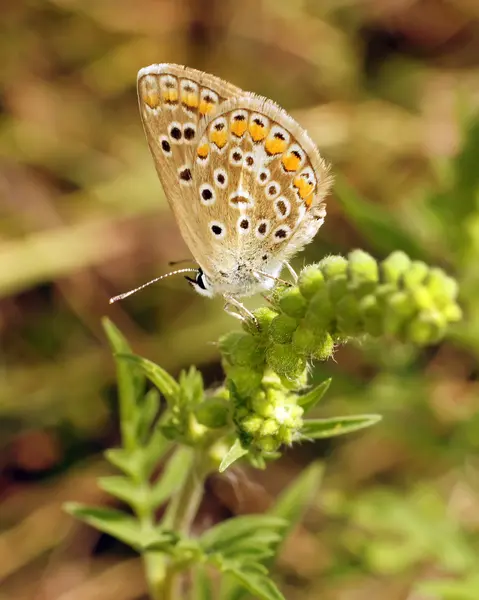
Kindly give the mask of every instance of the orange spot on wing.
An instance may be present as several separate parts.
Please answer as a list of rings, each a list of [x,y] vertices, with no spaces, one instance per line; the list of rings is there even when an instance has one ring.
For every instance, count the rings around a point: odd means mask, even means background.
[[[210,132],[209,138],[211,142],[215,144],[218,148],[222,148],[226,145],[228,138],[227,132],[224,130],[219,131],[215,130],[214,130]]]
[[[293,172],[297,170],[299,167],[301,163],[301,159],[294,154],[290,153],[282,157],[282,164],[285,170],[289,172]]]
[[[197,93],[184,91],[181,96],[181,100],[183,104],[189,108],[193,109],[198,107],[199,103],[199,98]]]
[[[207,144],[203,144],[198,147],[197,152],[198,157],[204,159],[208,156],[209,150],[209,145]]]
[[[173,104],[178,102],[178,96],[179,98],[178,91],[175,89],[171,88],[169,89],[165,89],[162,94],[164,102],[166,103]]]
[[[274,155],[282,153],[285,151],[287,145],[285,140],[279,139],[274,137],[266,139],[265,146],[266,150],[270,155]]]
[[[293,182],[294,187],[297,188],[300,198],[305,201],[306,206],[309,207],[312,202],[312,193],[314,189],[314,185],[310,183],[303,177],[297,175]]]
[[[143,101],[152,109],[156,108],[159,106],[160,102],[160,97],[158,92],[153,90],[152,90],[145,92],[143,96]]]
[[[266,137],[267,133],[267,128],[262,125],[260,125],[254,122],[251,122],[249,126],[249,131],[254,142],[258,142],[262,140]]]
[[[203,115],[211,114],[214,111],[215,107],[215,103],[202,100],[199,105],[199,112]]]
[[[233,120],[230,127],[231,131],[234,135],[238,137],[242,137],[244,134],[246,130],[247,126],[246,120],[242,119],[244,120]]]

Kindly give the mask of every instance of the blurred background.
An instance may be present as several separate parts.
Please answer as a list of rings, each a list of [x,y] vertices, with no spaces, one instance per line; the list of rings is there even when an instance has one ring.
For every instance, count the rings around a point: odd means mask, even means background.
[[[240,497],[223,477],[210,480],[197,527],[243,512],[260,511],[313,459],[326,460],[323,488],[303,525],[284,548],[275,575],[288,600],[479,599],[479,392],[478,388],[479,318],[479,4],[473,0],[94,0],[1,0],[0,71],[0,600],[133,600],[147,597],[140,562],[127,547],[73,520],[60,510],[64,500],[113,504],[96,486],[95,477],[110,472],[101,451],[118,443],[113,363],[99,320],[107,314],[129,339],[133,349],[177,375],[181,369],[196,363],[210,385],[222,380],[215,339],[238,324],[222,311],[221,303],[196,296],[181,278],[167,280],[111,307],[108,298],[169,270],[167,262],[188,256],[158,181],[141,126],[135,90],[137,69],[155,62],[176,62],[211,72],[244,88],[273,98],[295,116],[334,165],[337,183],[329,201],[327,223],[294,266],[361,247],[380,259],[396,248],[441,267],[459,279],[466,318],[441,345],[420,351],[387,341],[340,348],[334,360],[316,367],[313,377],[317,382],[331,375],[334,381],[316,416],[377,412],[385,417],[376,427],[345,438],[295,448],[263,472],[249,472]]]

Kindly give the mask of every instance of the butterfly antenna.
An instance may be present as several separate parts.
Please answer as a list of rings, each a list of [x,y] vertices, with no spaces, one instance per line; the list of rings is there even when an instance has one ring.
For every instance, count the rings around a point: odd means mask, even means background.
[[[165,274],[154,279],[134,289],[111,298],[110,297],[109,303],[111,304],[115,302],[123,299],[129,296],[158,281],[174,275],[182,273],[191,272],[197,273],[199,269],[191,268],[184,268]]]
[[[168,265],[171,266],[176,266],[176,265],[194,262],[197,262],[193,260],[195,259],[180,259],[182,260],[170,261],[169,260]]]

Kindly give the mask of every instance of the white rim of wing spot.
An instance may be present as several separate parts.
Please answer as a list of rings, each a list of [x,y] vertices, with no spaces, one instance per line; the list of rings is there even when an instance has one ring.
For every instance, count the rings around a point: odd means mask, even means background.
[[[255,166],[255,161],[254,156],[252,152],[248,152],[244,154],[243,164],[243,168],[248,171],[253,171]],[[252,164],[248,164],[248,160],[250,158],[253,160]]]
[[[265,194],[268,199],[275,199],[281,192],[281,187],[278,181],[274,180],[270,181],[269,181],[265,187]],[[274,189],[274,191],[270,190]]]
[[[236,226],[237,232],[241,235],[245,235],[249,233],[250,233],[251,227],[251,217],[250,217],[246,215],[242,215],[238,218],[237,223],[237,228]],[[242,225],[245,221],[249,224],[248,225],[247,227],[242,227]]]
[[[229,143],[229,132],[227,129],[227,122],[225,117],[220,116],[214,119],[209,126],[209,141],[211,149],[219,154],[223,154],[228,147]],[[226,142],[223,147],[217,146],[215,142],[212,141],[211,136],[215,130],[224,132],[226,136]]]
[[[270,128],[270,120],[267,116],[262,113],[258,112],[252,112],[249,121],[249,125],[257,124],[256,121],[260,121],[266,134],[261,141],[255,143],[262,143],[264,139],[266,139],[268,133]]]
[[[271,236],[273,239],[273,243],[277,244],[282,242],[286,240],[290,237],[291,233],[291,230],[289,226],[283,224],[279,226],[272,232]],[[278,235],[279,231],[283,231],[286,235]]]
[[[230,149],[229,156],[229,161],[230,165],[235,166],[242,166],[243,158],[243,153],[242,149],[238,146],[234,146],[234,147]],[[240,154],[239,155],[239,157],[240,158],[236,159],[232,156],[236,153]]]
[[[213,174],[214,180],[215,185],[221,189],[226,189],[228,185],[228,180],[229,180],[227,171],[223,168],[219,167],[214,170]],[[221,177],[219,182],[218,179],[219,175],[220,176],[223,176],[224,181],[221,181]]]
[[[193,182],[193,179],[191,169],[191,165],[189,164],[185,164],[180,167],[179,167],[177,171],[178,175],[178,179],[180,183],[180,185],[187,186],[191,186]],[[183,178],[181,177],[182,173],[186,173],[187,177]]]
[[[294,174],[298,172],[302,168],[306,161],[307,152],[300,145],[300,144],[295,142],[290,145],[286,150],[283,155],[288,155],[294,152],[299,153],[300,157],[300,161],[298,167],[295,171],[286,171],[289,173]]]
[[[216,200],[216,193],[214,189],[210,184],[206,183],[200,186],[199,190],[200,202],[205,206],[210,206],[214,204]],[[203,197],[203,193],[209,191],[211,194],[211,198],[205,198]]]
[[[183,124],[183,139],[185,144],[192,144],[196,142],[197,127],[195,123],[191,122],[187,122]],[[192,137],[187,138],[186,133],[188,129],[192,129],[194,133]]]
[[[169,141],[173,144],[179,145],[183,143],[183,139],[182,126],[180,122],[176,121],[173,121],[169,124],[168,129]],[[179,130],[180,134],[179,138],[173,137],[172,133],[175,129]]]
[[[284,142],[285,142],[287,146],[289,144],[291,140],[291,136],[289,132],[283,127],[277,124],[273,124],[268,134],[267,139],[271,139],[275,137],[275,134],[279,134],[278,133],[282,134],[284,138]]]
[[[274,202],[274,209],[277,216],[279,220],[286,219],[291,213],[291,204],[289,200],[283,196],[279,196]],[[280,206],[283,205],[285,209],[284,214]]]
[[[180,79],[180,101],[183,111],[190,116],[194,114],[198,108],[198,106],[195,107],[189,107],[183,103],[182,98],[182,93],[192,93],[198,96],[198,105],[199,105],[200,92],[198,83],[190,79],[186,79],[182,78],[184,79]]]
[[[196,162],[198,165],[205,166],[209,163],[211,151],[211,145],[206,136],[203,136],[199,142],[197,144],[195,148]],[[205,158],[202,158],[198,156],[197,151],[199,147],[207,144],[208,148],[208,152]]]
[[[257,224],[255,227],[255,236],[259,239],[264,239],[269,233],[271,226],[271,221],[268,219],[261,219]],[[258,230],[263,226],[261,225],[265,225],[265,231],[262,233]]]
[[[172,89],[176,90],[177,96],[177,100],[171,103],[164,100],[162,96],[161,100],[161,106],[166,108],[170,110],[174,110],[178,106],[179,100],[178,79],[172,75],[161,75],[159,80],[159,84],[161,92]]]
[[[236,208],[240,210],[245,210],[254,206],[254,202],[249,192],[243,189],[239,188],[238,189],[230,193],[228,199],[230,207]],[[233,200],[238,197],[245,199],[239,202],[234,202]]]
[[[225,224],[219,221],[210,221],[208,225],[209,228],[212,235],[213,235],[214,239],[219,240],[223,239],[226,235],[226,228]],[[214,229],[215,228],[220,228],[221,232],[220,233],[216,233]]]
[[[256,176],[256,182],[261,186],[265,186],[269,180],[270,176],[271,178],[271,173],[269,169],[265,167],[262,167],[258,172]],[[267,175],[266,176],[265,178],[261,178],[263,173]]]
[[[159,144],[162,151],[166,156],[170,156],[172,155],[172,151],[170,141],[167,135],[161,135],[159,139]],[[164,150],[166,149],[162,146],[165,141],[169,148],[169,150]]]

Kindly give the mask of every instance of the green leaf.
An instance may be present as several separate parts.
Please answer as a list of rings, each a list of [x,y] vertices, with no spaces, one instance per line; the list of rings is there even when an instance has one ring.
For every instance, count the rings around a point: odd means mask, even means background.
[[[148,492],[148,487],[144,486],[137,486],[130,478],[122,476],[110,476],[106,477],[101,477],[97,480],[100,488],[115,497],[126,503],[130,506],[136,509],[136,508],[145,506]]]
[[[231,555],[238,551],[239,554],[242,547],[247,547],[245,540],[249,542],[254,542],[258,547],[262,546],[266,548],[278,541],[287,525],[285,520],[276,516],[266,515],[246,515],[227,520],[213,527],[203,534],[200,540],[200,544],[204,551],[211,554],[220,553]]]
[[[372,414],[368,415],[359,415],[347,417],[341,417],[322,419],[317,419],[305,420],[301,433],[302,438],[311,440],[316,439],[328,438],[350,433],[374,425],[382,419],[381,415]]]
[[[112,509],[100,507],[91,507],[77,503],[71,502],[64,505],[64,510],[71,515],[95,528],[100,531],[106,533],[131,546],[137,549],[141,547],[142,543],[142,533],[140,524],[135,518],[120,511]]]
[[[136,446],[135,417],[137,400],[143,395],[144,385],[144,377],[138,373],[138,371],[124,361],[116,359],[120,417],[120,423],[123,443],[127,448],[131,450]],[[115,355],[124,354],[129,354],[131,351],[127,342],[121,333],[109,319],[105,318],[102,321],[104,329]]]
[[[333,378],[329,378],[307,393],[303,395],[298,397],[298,403],[304,410],[305,414],[313,408],[322,398],[329,388]]]
[[[241,567],[231,567],[225,570],[226,573],[231,573],[244,587],[258,598],[264,600],[285,600],[285,599],[272,580],[265,574],[258,572],[256,565],[245,565]]]
[[[106,458],[111,464],[131,477],[135,477],[141,470],[142,466],[142,453],[141,449],[131,451],[123,448],[114,448],[105,450],[104,454]]]
[[[148,479],[158,465],[162,457],[164,456],[171,446],[171,441],[164,436],[159,426],[157,426],[154,430],[147,444],[142,449],[142,458],[143,478]]]
[[[220,473],[224,472],[229,466],[242,457],[248,453],[247,449],[243,448],[240,441],[237,439],[222,460],[219,469]]]
[[[213,600],[213,592],[211,582],[206,570],[202,565],[196,565],[193,570],[193,579],[191,593],[191,600]]]
[[[154,388],[150,390],[138,404],[136,429],[137,427],[137,439],[143,444],[147,442],[151,434],[154,423],[159,413],[160,403],[160,396],[158,390]]]
[[[164,471],[158,480],[153,486],[151,490],[151,507],[156,508],[165,502],[180,489],[189,473],[194,457],[193,451],[190,447],[179,446],[176,450],[171,458],[168,459]]]
[[[149,360],[130,353],[119,353],[115,356],[122,362],[129,363],[136,365],[144,374],[160,391],[171,405],[180,393],[180,387],[176,380],[172,377],[162,368]]]

